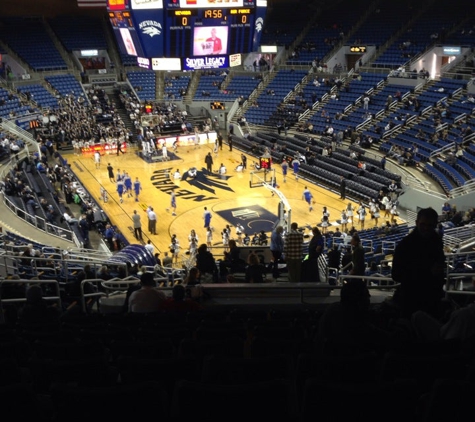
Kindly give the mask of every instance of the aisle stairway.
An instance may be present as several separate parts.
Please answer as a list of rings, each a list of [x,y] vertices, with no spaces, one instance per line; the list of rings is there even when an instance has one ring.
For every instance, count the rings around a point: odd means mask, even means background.
[[[120,97],[120,92],[118,88],[114,88],[106,88],[106,92],[114,103],[115,103],[117,112],[118,112],[120,117],[124,123],[128,131],[128,132],[133,135],[129,138],[130,142],[137,143],[137,138],[136,129],[132,121],[129,116],[129,114],[122,103]]]

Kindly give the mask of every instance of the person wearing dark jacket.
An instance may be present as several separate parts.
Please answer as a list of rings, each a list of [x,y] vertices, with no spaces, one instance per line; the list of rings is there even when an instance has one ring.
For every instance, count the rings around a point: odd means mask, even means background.
[[[438,316],[443,295],[445,267],[445,258],[442,239],[436,231],[438,220],[438,213],[432,208],[419,209],[416,220],[415,228],[397,244],[394,254],[392,266],[392,278],[400,284],[394,296],[395,302],[400,305],[403,316],[410,317],[414,312],[419,310],[424,311],[433,316]]]
[[[197,248],[196,261],[196,266],[200,273],[200,281],[203,283],[212,283],[216,278],[217,272],[217,268],[215,260],[211,252],[209,252],[206,244],[202,244]]]

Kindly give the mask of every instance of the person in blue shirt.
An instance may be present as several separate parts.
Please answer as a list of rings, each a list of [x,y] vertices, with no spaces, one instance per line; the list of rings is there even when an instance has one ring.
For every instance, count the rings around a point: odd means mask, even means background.
[[[294,160],[292,162],[292,166],[294,175],[296,179],[297,181],[298,179],[298,175],[300,167],[300,162],[298,158],[294,158]]]
[[[139,200],[139,196],[141,189],[142,191],[141,183],[138,178],[137,176],[135,180],[133,186],[135,194],[135,201],[138,202]]]
[[[206,208],[208,207],[204,207],[203,220],[204,218],[204,227],[206,228],[210,227],[211,220],[212,216],[211,212]]]
[[[451,205],[447,202],[446,201],[442,207],[442,211],[441,209],[443,215],[445,215],[447,219],[448,219],[452,211],[452,209]]]
[[[124,183],[124,193],[127,193],[127,197],[131,197],[132,195],[132,180],[129,174],[126,172],[124,175],[123,181]]]
[[[303,192],[302,199],[303,199],[308,203],[309,207],[309,211],[312,211],[313,209],[312,203],[313,197],[313,196],[309,189],[308,189],[306,185]]]
[[[124,184],[123,180],[121,179],[120,178],[117,182],[117,190],[119,197],[119,199],[121,203],[123,202]]]
[[[36,166],[38,172],[41,173],[46,173],[46,166],[40,161],[39,160]]]
[[[284,184],[286,182],[286,178],[288,170],[288,163],[284,158],[284,160],[281,165],[282,169],[283,179]]]
[[[113,227],[109,224],[107,224],[104,233],[104,237],[108,243],[109,246],[112,251],[113,251],[115,246],[113,238],[114,240],[115,231]]]

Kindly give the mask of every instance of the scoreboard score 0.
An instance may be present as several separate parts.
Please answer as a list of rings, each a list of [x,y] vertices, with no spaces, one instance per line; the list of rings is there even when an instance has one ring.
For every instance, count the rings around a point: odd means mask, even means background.
[[[108,0],[109,18],[122,53],[147,58],[159,57],[172,58],[189,58],[228,55],[258,51],[267,7],[267,0]]]

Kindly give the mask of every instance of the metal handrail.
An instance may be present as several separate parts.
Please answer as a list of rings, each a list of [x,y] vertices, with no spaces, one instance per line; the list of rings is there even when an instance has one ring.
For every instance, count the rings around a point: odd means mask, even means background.
[[[0,323],[5,323],[4,309],[3,304],[22,304],[26,303],[26,297],[8,298],[2,298],[1,295],[4,285],[13,285],[24,284],[27,288],[29,285],[46,284],[50,284],[54,286],[55,294],[52,296],[47,296],[42,298],[47,301],[56,302],[59,310],[63,309],[62,308],[62,304],[59,284],[57,280],[39,280],[17,279],[4,279],[0,281]],[[26,294],[26,288],[25,291]]]

